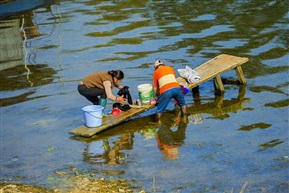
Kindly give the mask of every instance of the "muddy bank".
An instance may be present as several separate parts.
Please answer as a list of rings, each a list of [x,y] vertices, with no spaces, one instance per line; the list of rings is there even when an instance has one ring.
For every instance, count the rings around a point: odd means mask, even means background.
[[[92,193],[96,192],[109,193],[124,193],[137,192],[146,193],[139,187],[134,187],[133,191],[130,186],[125,179],[109,180],[102,178],[93,178],[92,175],[84,176],[77,176],[67,175],[63,173],[58,175],[62,175],[58,180],[57,184],[62,184],[58,187],[53,189],[47,189],[40,187],[21,184],[14,184],[0,183],[0,193],[29,193],[33,192],[42,193]]]

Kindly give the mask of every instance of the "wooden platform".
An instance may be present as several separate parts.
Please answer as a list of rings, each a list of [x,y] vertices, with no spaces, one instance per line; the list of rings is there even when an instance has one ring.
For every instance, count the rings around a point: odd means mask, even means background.
[[[249,110],[249,108],[245,107],[244,104],[250,102],[251,98],[245,98],[245,85],[241,85],[239,88],[239,92],[237,98],[225,99],[224,95],[209,97],[211,98],[196,97],[195,95],[193,105],[188,108],[189,112],[191,116],[195,116],[199,115],[200,117],[205,114],[209,115],[214,119],[218,119],[223,120],[228,118],[238,111],[242,111]],[[127,121],[124,126],[119,124],[112,129],[107,130],[91,137],[84,137],[73,135],[69,137],[69,139],[83,142],[88,143],[97,141],[101,140],[105,140],[113,136],[119,136],[124,134],[133,133],[154,129],[158,128],[158,123],[155,122],[155,114],[150,114],[145,116],[141,116],[137,118],[132,121]],[[169,111],[165,111],[162,117],[166,118],[161,121],[163,122],[170,123],[175,119],[175,109]]]
[[[191,84],[187,82],[184,78],[180,77],[177,78],[177,80],[180,84],[184,85],[185,82],[188,85],[184,86],[189,89],[193,88],[197,88],[197,89],[194,90],[198,92],[198,87],[201,84],[213,78],[214,78],[215,90],[216,94],[220,95],[224,93],[224,88],[222,80],[220,75],[225,72],[234,69],[236,72],[237,77],[238,75],[238,84],[246,84],[246,81],[242,70],[241,65],[247,62],[249,58],[240,57],[224,54],[220,54],[214,58],[202,64],[194,69],[192,69],[199,73],[198,74],[201,78],[199,82],[193,83]]]
[[[141,106],[133,106],[130,110],[121,112],[121,113],[117,115],[113,115],[107,116],[102,118],[102,125],[98,127],[94,128],[90,128],[85,126],[86,125],[82,125],[70,131],[69,133],[77,136],[90,137],[107,129],[118,124],[127,120],[132,117],[137,115],[150,109],[154,107],[156,105],[145,105]]]
[[[213,78],[215,87],[216,94],[221,95],[224,93],[224,89],[223,82],[220,75],[226,71],[234,69],[238,77],[238,84],[244,85],[246,82],[241,66],[243,64],[247,62],[248,58],[234,56],[225,54],[221,54],[199,66],[194,69],[200,77],[200,81],[192,84],[188,83],[184,78],[178,76],[177,81],[182,85],[186,84],[185,87],[189,89],[192,88],[194,92],[198,91],[198,86],[203,83]],[[154,107],[156,105],[145,105],[140,107],[134,107],[127,111],[123,112],[116,116],[112,115],[111,116],[103,117],[101,126],[94,128],[89,128],[84,125],[82,125],[68,132],[77,136],[90,137],[118,124],[127,120],[130,118],[148,110]]]

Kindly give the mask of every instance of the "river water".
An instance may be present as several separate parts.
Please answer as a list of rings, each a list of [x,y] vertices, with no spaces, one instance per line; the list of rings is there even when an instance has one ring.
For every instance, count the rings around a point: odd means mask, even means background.
[[[288,78],[288,0],[260,0],[252,1],[230,0],[204,1],[119,1],[73,0],[45,1],[38,1],[12,1],[0,4],[1,8],[0,38],[1,42],[1,174],[0,178],[2,182],[31,184],[51,188],[62,188],[54,171],[84,174],[93,174],[98,177],[127,179],[134,191],[159,192],[240,192],[242,188],[247,192],[285,192],[289,189],[288,164],[288,107],[289,103]],[[95,71],[106,71],[112,69],[121,69],[126,74],[122,84],[129,86],[133,100],[138,98],[137,85],[151,82],[154,61],[160,59],[177,70],[188,65],[193,68],[222,53],[249,58],[249,62],[241,65],[247,82],[247,86],[225,85],[225,94],[221,96],[214,96],[213,79],[199,86],[200,96],[193,98],[191,91],[185,96],[191,115],[189,121],[176,118],[172,100],[160,125],[152,123],[155,109],[150,110],[126,122],[90,138],[72,136],[69,131],[83,124],[84,120],[81,108],[89,104],[77,91],[77,84],[86,75]],[[234,71],[223,74],[224,78],[236,78]],[[109,102],[106,111],[110,110],[112,102]]]

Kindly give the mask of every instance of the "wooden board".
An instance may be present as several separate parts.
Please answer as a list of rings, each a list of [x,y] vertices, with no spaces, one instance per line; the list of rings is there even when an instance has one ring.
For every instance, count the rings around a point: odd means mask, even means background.
[[[220,54],[220,55],[199,66],[194,69],[202,79],[198,82],[190,84],[182,77],[178,77],[177,80],[180,84],[183,83],[187,83],[186,88],[193,88],[209,80],[209,79],[216,78],[215,83],[222,92],[223,88],[222,81],[220,77],[220,74],[225,72],[229,70],[235,69],[240,83],[245,85],[246,81],[241,68],[241,65],[247,62],[248,58],[239,57],[225,54]],[[89,128],[84,125],[82,125],[68,132],[77,136],[90,137],[105,130],[126,120],[132,117],[150,109],[156,105],[145,105],[141,107],[137,106],[133,106],[130,110],[123,112],[115,116],[113,115],[102,118],[102,125],[98,127],[94,128]]]
[[[240,57],[224,54],[220,54],[214,58],[202,64],[194,69],[198,74],[200,77],[200,81],[195,83],[189,84],[191,83],[187,83],[186,88],[193,88],[211,79],[216,77],[222,73],[223,73],[229,70],[235,69],[248,61],[248,58]],[[177,81],[182,84],[188,82],[183,78],[178,76]],[[240,78],[244,79],[242,75],[237,74],[239,79]],[[238,72],[236,73],[240,73],[240,68],[238,68]],[[245,80],[241,80],[242,83]]]
[[[76,128],[71,130],[69,133],[72,134],[79,136],[88,137],[90,137],[107,129],[124,121],[127,120],[132,117],[148,110],[154,107],[156,105],[143,105],[141,106],[132,106],[132,108],[131,109],[127,111],[123,111],[119,114],[117,115],[113,115],[107,116],[102,118],[102,125],[98,127],[92,128],[87,127],[84,125],[82,125]]]

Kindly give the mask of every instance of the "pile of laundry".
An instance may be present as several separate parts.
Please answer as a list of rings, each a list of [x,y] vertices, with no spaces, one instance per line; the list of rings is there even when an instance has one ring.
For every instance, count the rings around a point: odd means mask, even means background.
[[[113,108],[111,112],[109,113],[113,115],[118,115],[120,112],[130,110],[128,109],[132,109],[131,108],[129,104],[125,104],[123,105],[119,103],[114,103],[113,106]]]
[[[113,115],[118,115],[120,112],[129,110],[131,108],[130,105],[128,105],[134,103],[132,102],[132,98],[129,91],[129,87],[128,86],[124,86],[123,88],[119,90],[117,94],[120,96],[121,96],[127,99],[127,101],[129,104],[123,104],[123,105],[120,103],[114,103],[112,107],[113,107],[112,111],[109,113]]]
[[[186,66],[186,68],[184,69],[179,69],[177,70],[180,76],[185,79],[190,83],[193,83],[201,81],[200,80],[200,76],[199,78],[198,72],[197,72],[189,67],[190,66]]]

